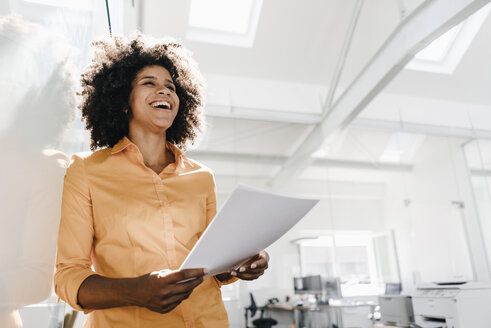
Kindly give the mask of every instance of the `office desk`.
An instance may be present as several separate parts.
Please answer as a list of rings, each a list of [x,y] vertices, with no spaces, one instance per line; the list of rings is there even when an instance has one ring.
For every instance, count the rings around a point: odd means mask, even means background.
[[[300,328],[314,328],[311,318],[312,313],[319,312],[326,313],[328,327],[332,327],[333,323],[337,324],[339,328],[343,328],[342,308],[350,308],[369,307],[369,313],[373,313],[377,304],[370,302],[354,302],[344,303],[341,301],[336,301],[329,304],[303,305],[302,306],[283,303],[268,304],[265,307],[273,312],[276,311],[287,311],[292,312],[295,327]]]

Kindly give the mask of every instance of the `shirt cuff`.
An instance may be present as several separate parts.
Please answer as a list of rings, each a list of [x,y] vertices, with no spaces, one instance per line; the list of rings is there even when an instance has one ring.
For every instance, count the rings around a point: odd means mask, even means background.
[[[66,293],[67,297],[66,302],[74,309],[78,311],[83,311],[86,315],[94,310],[86,309],[82,308],[78,302],[78,292],[82,284],[88,277],[97,274],[93,271],[89,269],[88,270],[84,270],[75,274],[71,275],[69,280],[67,283],[66,289],[69,293]]]
[[[225,281],[220,281],[215,275],[214,277],[213,277],[215,280],[216,281],[219,288],[224,285],[227,285],[236,282],[238,280],[240,280],[236,277],[233,277]]]

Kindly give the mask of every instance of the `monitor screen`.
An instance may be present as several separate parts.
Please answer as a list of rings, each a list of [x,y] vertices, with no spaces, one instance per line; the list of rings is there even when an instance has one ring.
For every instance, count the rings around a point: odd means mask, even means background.
[[[386,283],[385,288],[385,295],[398,295],[401,293],[402,289],[402,284],[400,283]]]
[[[295,293],[321,293],[323,289],[322,286],[322,280],[320,275],[312,275],[314,276],[296,277],[294,279],[294,287]]]

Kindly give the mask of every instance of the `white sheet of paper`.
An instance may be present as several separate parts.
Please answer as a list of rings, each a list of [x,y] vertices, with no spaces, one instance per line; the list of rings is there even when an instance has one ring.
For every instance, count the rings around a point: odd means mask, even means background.
[[[212,221],[186,258],[180,269],[199,268],[207,268],[210,276],[229,271],[270,245],[282,236],[298,222],[316,205],[319,200],[313,199],[304,199],[282,196],[271,192],[242,185],[239,185],[233,192],[227,201]]]

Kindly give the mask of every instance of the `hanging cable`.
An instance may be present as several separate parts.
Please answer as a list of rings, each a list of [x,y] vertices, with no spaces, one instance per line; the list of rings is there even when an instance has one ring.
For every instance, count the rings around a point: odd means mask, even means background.
[[[479,159],[480,168],[485,171],[485,164],[484,157],[482,151],[480,139],[476,137],[476,130],[471,116],[468,110],[467,114],[470,125],[472,130],[473,138],[466,144],[470,144],[470,142],[472,142],[476,144],[477,151]],[[485,186],[487,197],[488,195],[488,200],[491,204],[491,189],[489,183],[489,179],[485,174],[484,179]],[[472,174],[470,168],[469,169],[469,173]],[[465,145],[464,148],[462,149],[465,149]],[[467,161],[467,156],[466,159]]]
[[[334,214],[334,210],[333,197],[334,197],[331,183],[330,178],[330,168],[326,166],[326,187],[327,195],[329,202],[329,211],[330,227],[332,231],[331,235],[332,239],[331,255],[332,257],[332,274],[335,278],[339,276],[339,271],[337,263],[337,258],[336,227]]]
[[[109,9],[108,0],[105,0],[106,6],[107,16],[108,22],[109,34],[111,38],[112,36],[112,30],[111,26],[110,13]]]

